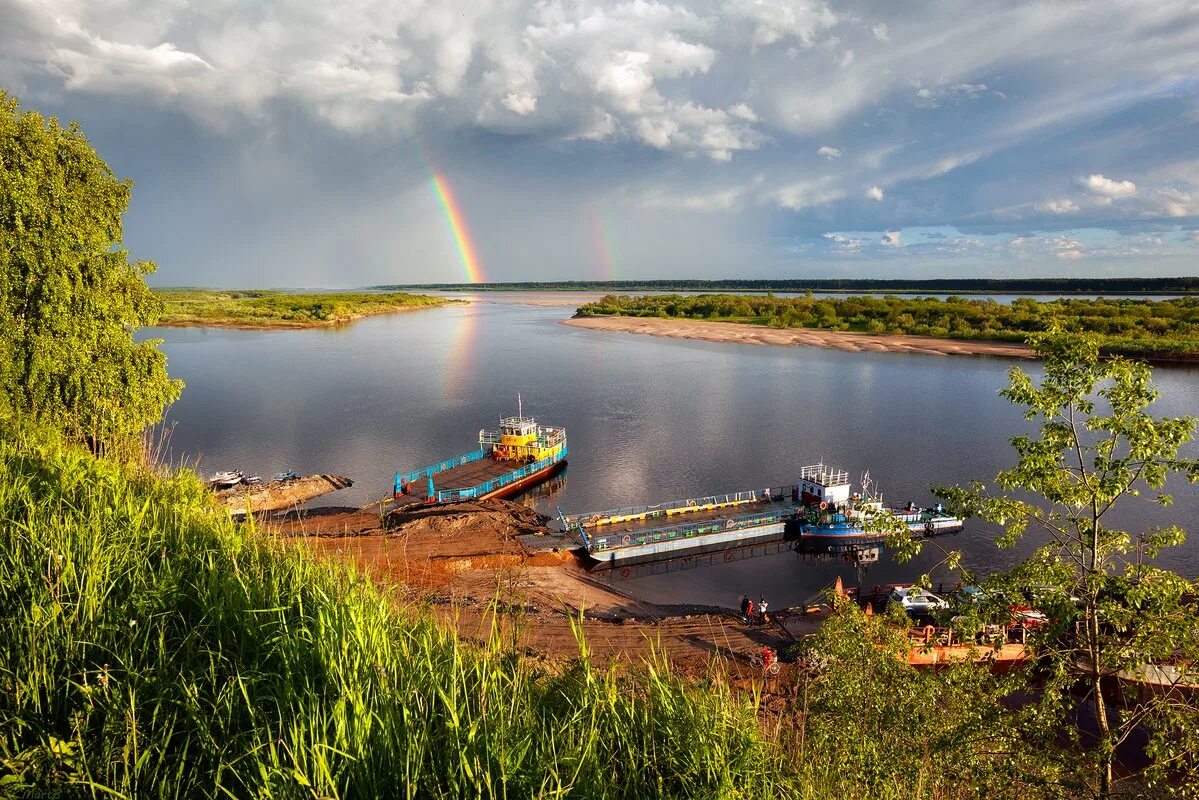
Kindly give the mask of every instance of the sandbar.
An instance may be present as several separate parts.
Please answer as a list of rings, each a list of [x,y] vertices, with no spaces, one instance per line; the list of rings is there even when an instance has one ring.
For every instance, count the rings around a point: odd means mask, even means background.
[[[566,319],[562,324],[595,330],[633,333],[725,343],[786,346],[811,346],[857,352],[884,352],[938,355],[967,355],[1035,359],[1032,350],[1023,344],[982,340],[961,340],[912,335],[880,334],[800,328],[775,328],[750,324],[686,319],[609,316],[592,316]]]

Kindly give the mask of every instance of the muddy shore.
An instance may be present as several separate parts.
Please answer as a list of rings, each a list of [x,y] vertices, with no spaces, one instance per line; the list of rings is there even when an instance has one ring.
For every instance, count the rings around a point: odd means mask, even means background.
[[[773,328],[750,324],[682,319],[604,316],[600,317],[578,317],[565,320],[561,324],[595,330],[633,333],[726,343],[793,346],[802,345],[857,352],[886,352],[940,355],[979,355],[1026,359],[1034,358],[1033,351],[1021,344],[987,341],[972,341],[909,335],[872,334],[856,332],[793,328]]]
[[[318,557],[352,562],[382,586],[396,590],[404,600],[427,605],[468,639],[482,640],[490,636],[495,609],[500,608],[506,635],[527,653],[554,659],[578,657],[579,651],[573,626],[580,624],[591,653],[601,663],[648,656],[653,651],[666,652],[673,665],[689,673],[703,674],[716,658],[729,669],[749,672],[747,654],[765,645],[781,651],[815,629],[816,619],[783,612],[771,626],[748,626],[734,609],[693,606],[665,606],[647,603],[604,584],[589,572],[587,560],[545,525],[546,519],[531,509],[501,499],[383,513],[344,507],[295,512],[262,523],[275,535],[301,543]]]

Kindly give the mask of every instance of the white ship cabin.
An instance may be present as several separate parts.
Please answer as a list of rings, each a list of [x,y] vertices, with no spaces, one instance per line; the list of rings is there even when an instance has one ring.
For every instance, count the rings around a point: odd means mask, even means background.
[[[801,467],[799,482],[797,488],[802,503],[806,505],[822,505],[826,507],[836,507],[844,505],[850,500],[850,481],[848,472],[834,469],[823,464]]]

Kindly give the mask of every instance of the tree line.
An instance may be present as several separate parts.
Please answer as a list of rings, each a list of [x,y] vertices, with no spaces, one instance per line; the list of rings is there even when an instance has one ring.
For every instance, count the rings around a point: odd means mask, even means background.
[[[1199,297],[1185,297],[1162,300],[1115,298],[1068,298],[1051,301],[1018,298],[1008,305],[994,300],[951,296],[946,299],[896,296],[794,297],[710,294],[702,295],[609,295],[577,309],[580,316],[611,315],[722,320],[789,328],[800,327],[882,334],[912,334],[945,338],[1023,342],[1031,334],[1047,331],[1055,324],[1073,332],[1095,334],[1105,352],[1129,354],[1187,354],[1199,352]]]
[[[947,294],[952,293],[989,294],[1146,294],[1159,295],[1199,293],[1199,277],[1090,278],[1020,278],[998,279],[975,278],[911,279],[875,279],[865,278],[819,279],[800,278],[788,279],[655,279],[599,281],[583,280],[503,282],[470,284],[456,283],[423,283],[371,286],[376,290],[426,289],[476,291],[539,291],[692,292],[742,291],[755,292],[871,292]]]

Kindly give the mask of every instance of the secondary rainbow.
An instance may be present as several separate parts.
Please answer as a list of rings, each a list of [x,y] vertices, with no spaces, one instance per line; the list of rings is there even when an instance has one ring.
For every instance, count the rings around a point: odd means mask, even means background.
[[[599,207],[592,205],[588,209],[591,245],[600,280],[611,281],[616,279],[616,271],[611,234],[603,212]]]
[[[431,179],[431,183],[444,211],[470,283],[481,283],[483,278],[475,248],[461,208],[445,175],[434,172]]]

